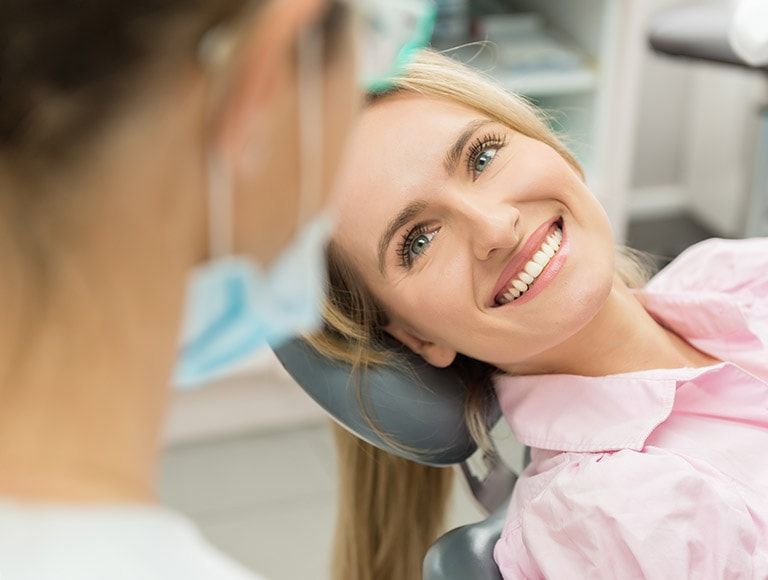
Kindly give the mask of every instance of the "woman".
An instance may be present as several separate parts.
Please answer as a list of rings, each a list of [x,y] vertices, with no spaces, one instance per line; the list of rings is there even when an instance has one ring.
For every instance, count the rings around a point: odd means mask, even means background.
[[[0,326],[0,577],[18,579],[243,579],[255,577],[208,546],[189,521],[155,504],[154,477],[172,373],[192,381],[212,371],[217,361],[205,356],[222,338],[195,309],[213,310],[225,284],[242,281],[246,290],[260,289],[259,267],[321,259],[322,235],[298,236],[298,250],[285,257],[286,245],[301,231],[325,231],[316,218],[326,204],[326,194],[357,98],[352,45],[344,7],[319,0],[133,0],[31,2],[14,0],[0,4],[0,240],[2,319]],[[290,329],[260,302],[247,312],[275,316],[257,330],[267,337]],[[176,367],[184,302],[190,302],[196,324],[186,324],[190,343]]]
[[[494,388],[517,440],[533,448],[532,461],[518,482],[494,556],[504,578],[736,578],[763,578],[768,572],[768,470],[762,460],[768,434],[768,239],[705,242],[691,248],[643,288],[647,268],[626,248],[616,252],[606,213],[586,186],[577,163],[529,105],[447,58],[425,53],[389,94],[374,98],[353,134],[339,184],[339,224],[330,249],[331,285],[325,332],[312,338],[316,349],[364,368],[387,360],[376,340],[387,332],[436,367],[455,366],[469,384],[468,421],[479,443],[484,441],[483,404]],[[337,574],[344,578],[416,578],[425,547],[438,531],[446,496],[444,479],[433,470],[389,457],[339,432],[342,503],[337,550]]]

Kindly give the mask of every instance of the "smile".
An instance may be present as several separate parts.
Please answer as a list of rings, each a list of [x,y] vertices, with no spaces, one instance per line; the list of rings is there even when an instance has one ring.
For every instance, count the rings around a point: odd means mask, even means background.
[[[536,294],[547,281],[559,270],[563,260],[561,249],[563,245],[563,222],[562,217],[541,225],[531,236],[521,251],[514,255],[504,270],[494,291],[493,306],[498,307],[514,302],[518,302],[525,296]],[[549,267],[553,262],[558,262],[556,268]]]

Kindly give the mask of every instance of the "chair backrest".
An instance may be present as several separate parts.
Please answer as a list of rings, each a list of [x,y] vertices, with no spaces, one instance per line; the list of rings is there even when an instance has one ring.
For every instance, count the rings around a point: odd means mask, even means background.
[[[500,574],[493,560],[493,547],[501,532],[507,502],[517,479],[516,474],[503,463],[498,454],[479,451],[466,426],[464,414],[466,387],[454,371],[432,367],[406,349],[396,344],[390,344],[395,364],[371,369],[357,384],[350,365],[330,360],[318,353],[302,339],[295,339],[275,350],[278,359],[298,384],[341,425],[362,439],[386,451],[413,461],[434,466],[447,466],[460,463],[470,489],[477,500],[492,516],[481,522],[453,530],[435,542],[424,559],[423,576],[424,580],[500,580]],[[489,426],[494,426],[501,414],[498,401],[494,398],[487,418]]]
[[[329,415],[345,428],[369,443],[391,453],[423,464],[445,466],[463,462],[473,454],[477,448],[468,431],[464,418],[466,387],[453,370],[432,367],[410,351],[396,344],[390,344],[395,364],[371,369],[357,382],[349,365],[331,360],[320,354],[301,339],[295,339],[274,350],[278,359],[293,378]],[[494,397],[488,417],[488,425],[494,425],[500,417],[500,409]]]

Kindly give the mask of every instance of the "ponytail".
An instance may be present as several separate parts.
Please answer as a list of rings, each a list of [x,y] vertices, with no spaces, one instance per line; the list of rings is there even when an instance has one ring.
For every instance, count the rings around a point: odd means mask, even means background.
[[[362,441],[338,426],[333,426],[338,454],[339,492],[339,506],[333,557],[332,576],[333,580],[420,580],[424,555],[432,542],[444,531],[445,515],[453,480],[453,470],[422,465],[397,457]]]

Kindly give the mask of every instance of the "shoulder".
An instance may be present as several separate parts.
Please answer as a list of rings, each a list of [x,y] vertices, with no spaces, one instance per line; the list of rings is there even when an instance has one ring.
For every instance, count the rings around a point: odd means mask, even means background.
[[[0,574],[7,578],[78,580],[100,580],[106,578],[141,578],[147,580],[200,580],[212,578],[219,580],[260,580],[259,578],[206,543],[198,530],[185,519],[163,509],[150,507],[92,507],[75,505],[49,509],[0,504]],[[30,556],[29,545],[34,545],[35,559]]]
[[[745,292],[764,296],[768,295],[768,237],[736,239],[711,238],[696,244],[688,248],[655,276],[647,285],[647,289],[653,291],[697,291],[706,290],[718,292],[735,293]]]
[[[701,575],[705,577],[728,577],[727,571],[734,569],[750,570],[758,534],[749,512],[737,492],[700,472],[681,457],[658,450],[652,453],[623,450],[615,453],[584,454],[559,471],[546,487],[522,509],[516,522],[511,522],[497,546],[496,555],[499,562],[526,562],[530,569],[539,571],[546,577],[564,577],[575,570],[595,572],[595,578],[628,577],[680,578]]]
[[[632,519],[637,523],[645,518],[656,519],[672,509],[677,515],[688,511],[695,516],[704,512],[706,494],[714,494],[722,499],[739,504],[741,500],[735,492],[719,489],[720,483],[680,456],[655,448],[644,451],[625,450],[594,454],[580,454],[564,468],[559,473],[530,503],[525,513],[532,521],[553,509],[590,511],[594,510],[605,514],[612,513],[627,515],[636,512]],[[647,500],[652,500],[651,509],[641,504]]]

